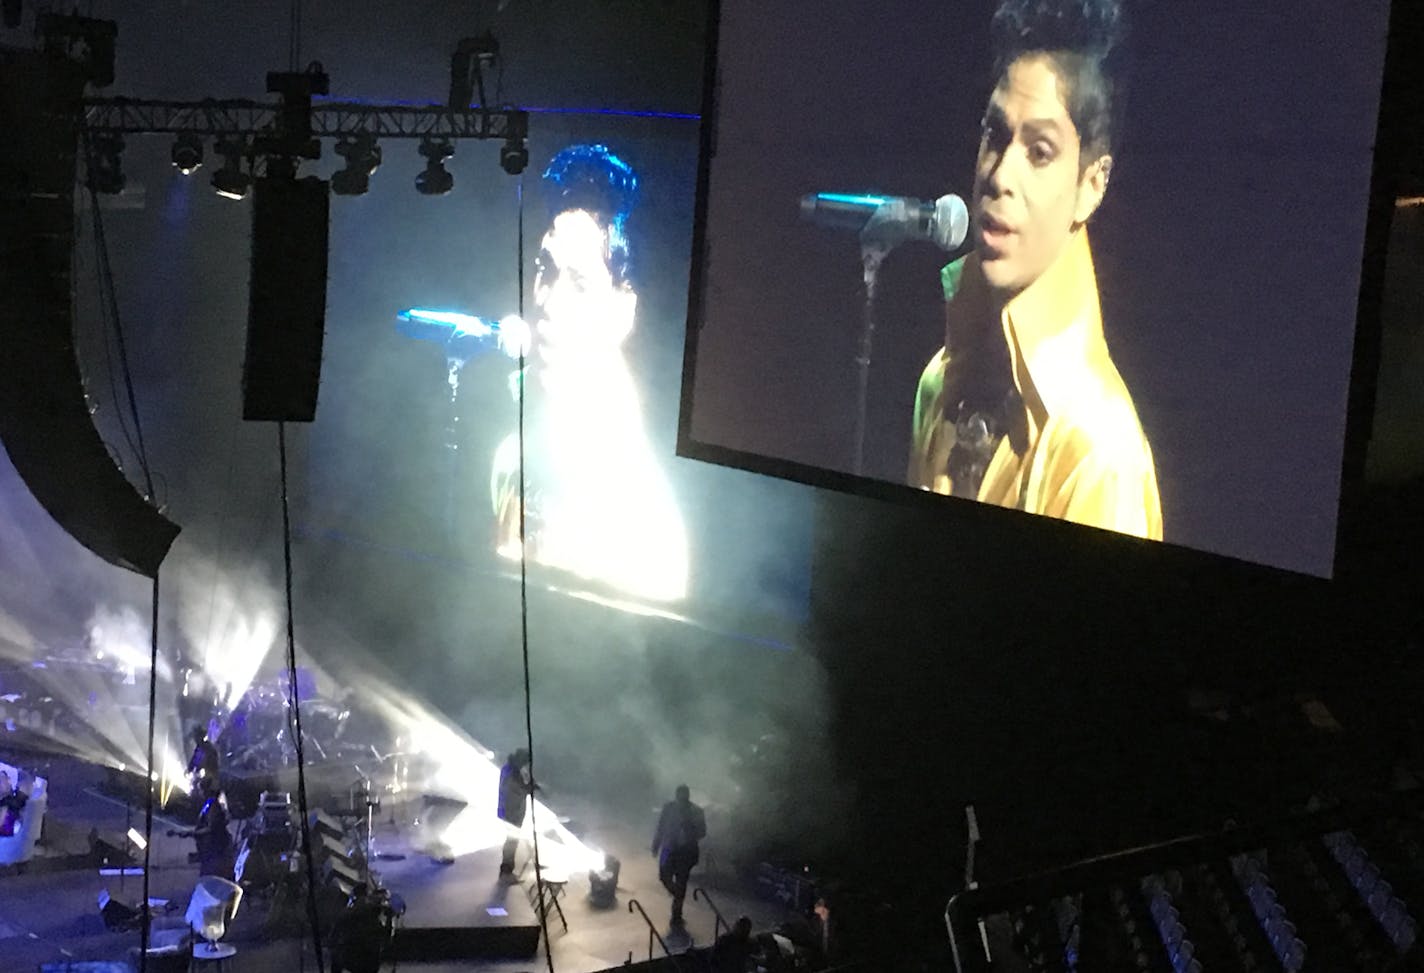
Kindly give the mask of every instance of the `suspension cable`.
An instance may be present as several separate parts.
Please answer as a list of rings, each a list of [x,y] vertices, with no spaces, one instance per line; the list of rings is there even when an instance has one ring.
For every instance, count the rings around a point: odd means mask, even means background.
[[[520,604],[521,648],[523,668],[526,745],[529,755],[530,781],[536,781],[532,724],[532,698],[528,628],[528,587],[527,583],[528,551],[526,531],[526,392],[528,385],[526,342],[521,334],[519,354],[518,437],[519,468],[518,479],[520,561]],[[533,836],[536,890],[541,931],[544,941],[548,973],[555,973],[549,936],[546,895],[539,846],[539,832],[536,814],[537,802],[531,793],[529,800],[530,825]],[[519,317],[523,322],[525,313],[524,290],[525,213],[524,208],[523,175],[515,182],[518,205],[517,232],[517,276]]]
[[[152,583],[149,700],[146,774],[147,792],[145,804],[145,815],[143,859],[142,904],[140,909],[141,929],[140,973],[147,973],[147,966],[151,924],[149,912],[151,851],[153,843],[153,820],[155,789],[159,782],[155,780],[154,761],[159,630],[159,610],[160,594],[158,572],[154,572]],[[120,868],[126,867],[121,861]]]
[[[95,252],[101,314],[107,327],[103,340],[109,374],[110,394],[114,401],[116,418],[121,435],[135,455],[142,474],[146,497],[153,503],[157,503],[138,410],[124,332],[120,315],[98,192],[91,177],[88,188],[94,223]],[[132,436],[119,403],[109,344],[111,336],[117,346],[117,356],[128,409],[128,420],[133,426]],[[88,128],[81,132],[87,170],[92,173],[96,167],[97,153]]]
[[[277,422],[278,436],[285,582],[289,726],[296,753],[298,778],[298,808],[300,816],[301,840],[307,879],[307,899],[308,915],[319,973],[325,972],[316,896],[315,864],[313,859],[304,765],[304,754],[300,715],[300,694],[297,675],[293,607],[292,537],[289,510],[285,422]]]
[[[291,0],[289,8],[289,71],[295,72],[299,70],[302,26],[301,0]]]

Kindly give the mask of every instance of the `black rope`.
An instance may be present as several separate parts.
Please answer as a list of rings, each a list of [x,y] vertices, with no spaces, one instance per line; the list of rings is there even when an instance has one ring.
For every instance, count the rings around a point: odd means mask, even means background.
[[[156,503],[152,472],[148,460],[116,294],[97,188],[91,177],[88,187],[94,226],[95,253],[101,313],[107,326],[103,337],[111,396],[115,403],[115,417],[124,440],[137,457],[147,498]],[[160,783],[155,777],[155,751],[160,589],[156,571],[152,580],[149,696],[143,870],[140,934],[140,973],[146,973],[151,929],[149,909],[155,792]],[[111,335],[115,342],[129,416],[134,431],[131,435],[118,399],[109,342]],[[96,151],[88,128],[80,132],[87,172],[93,173],[96,168]]]
[[[297,675],[293,607],[293,579],[286,448],[285,441],[285,423],[277,422],[278,435],[281,503],[283,523],[283,544],[286,608],[289,725],[296,751],[298,780],[298,807],[301,819],[301,839],[307,877],[307,898],[308,914],[319,973],[325,971],[316,897],[315,865],[313,860],[304,768],[304,755],[300,716],[300,697]]]
[[[525,401],[528,382],[525,335],[521,335],[519,360],[518,435],[519,466],[518,483],[519,512],[521,649],[523,666],[526,745],[529,755],[530,781],[536,781],[532,724],[532,699],[528,629],[526,506],[526,466]],[[549,973],[554,973],[547,915],[548,911],[539,847],[539,831],[537,821],[536,802],[531,794],[529,803],[539,920],[545,947],[546,962]],[[524,321],[524,253],[525,247],[523,178],[521,173],[516,184],[518,207],[517,232],[517,276],[519,317]]]
[[[289,71],[294,72],[299,71],[301,39],[301,0],[291,0],[289,11]]]
[[[147,799],[145,803],[145,817],[142,894],[142,903],[140,908],[141,930],[140,973],[146,973],[150,938],[150,920],[148,903],[150,898],[150,867],[153,833],[154,790],[158,783],[154,778],[154,760],[159,629],[159,578],[155,570],[152,588],[150,668],[147,754]],[[120,868],[125,867],[125,863],[121,861]]]
[[[97,188],[91,178],[88,186],[94,223],[94,237],[101,313],[108,327],[104,336],[104,346],[110,381],[110,393],[115,405],[116,420],[125,441],[135,454],[142,473],[147,498],[156,503],[153,482],[146,451],[127,352],[126,341],[121,321]],[[109,354],[109,336],[116,342],[120,369],[133,431],[131,435],[118,399],[112,359]],[[97,156],[89,130],[85,129],[82,134],[86,166],[90,173],[95,172]]]

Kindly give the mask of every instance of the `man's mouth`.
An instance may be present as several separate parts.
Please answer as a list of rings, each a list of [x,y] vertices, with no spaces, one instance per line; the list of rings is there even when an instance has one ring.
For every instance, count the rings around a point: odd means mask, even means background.
[[[1003,248],[1014,231],[1008,224],[987,213],[980,212],[975,223],[981,248],[996,256]]]

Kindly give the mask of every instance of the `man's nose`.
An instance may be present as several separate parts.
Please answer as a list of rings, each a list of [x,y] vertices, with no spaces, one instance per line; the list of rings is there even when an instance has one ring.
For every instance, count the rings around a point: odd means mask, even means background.
[[[987,189],[995,196],[1015,194],[1025,160],[1024,153],[1011,144],[999,153],[986,173],[983,181]]]

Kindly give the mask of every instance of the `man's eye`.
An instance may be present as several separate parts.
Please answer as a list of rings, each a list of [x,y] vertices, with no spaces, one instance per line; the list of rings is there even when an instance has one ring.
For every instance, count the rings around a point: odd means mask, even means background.
[[[1051,144],[1044,142],[1035,142],[1030,146],[1029,153],[1030,160],[1036,165],[1044,165],[1052,162],[1056,155],[1054,148]]]

